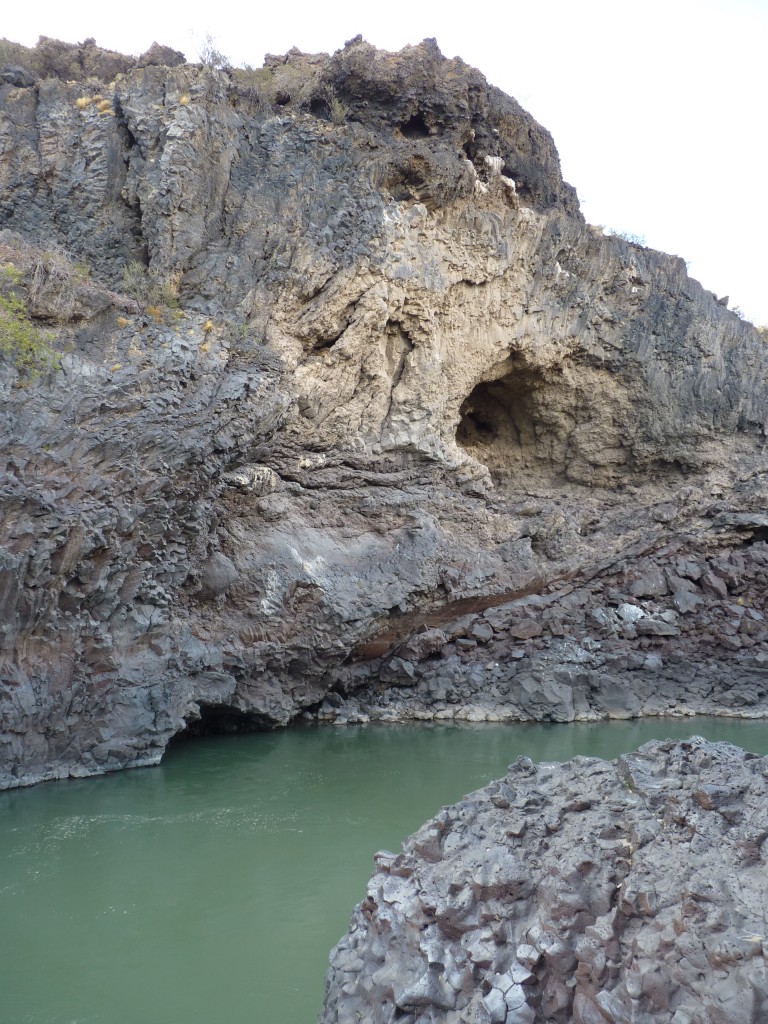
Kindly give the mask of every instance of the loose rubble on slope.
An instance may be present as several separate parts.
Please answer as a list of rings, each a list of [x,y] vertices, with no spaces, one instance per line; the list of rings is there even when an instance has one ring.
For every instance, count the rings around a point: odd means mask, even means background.
[[[725,546],[715,554],[695,550],[690,538],[632,558],[630,568],[619,568],[614,560],[588,581],[556,582],[532,594],[454,617],[448,604],[366,667],[364,658],[339,674],[337,687],[309,717],[338,724],[405,720],[524,721],[585,721],[653,715],[688,715],[697,713],[763,717],[768,696],[768,597],[768,545],[761,541],[737,550]]]
[[[765,927],[768,905],[765,840],[768,835],[768,758],[695,738],[686,743],[653,742],[610,763],[580,756],[565,764],[535,764],[520,757],[502,779],[444,809],[406,842],[401,853],[380,852],[366,898],[354,912],[349,931],[332,952],[320,1024],[390,1024],[538,1024],[754,1024],[768,1016],[768,978]]]
[[[170,738],[184,730],[269,728],[307,717],[336,722],[434,717],[566,719],[674,712],[766,714],[765,541],[768,349],[762,336],[688,276],[684,262],[585,225],[548,132],[472,68],[442,56],[433,40],[387,54],[356,37],[333,55],[290,52],[251,70],[192,65],[162,46],[137,59],[47,39],[0,68],[0,297],[15,296],[59,359],[27,377],[12,348],[0,354],[0,417],[5,459],[0,489],[0,787],[158,762]]]

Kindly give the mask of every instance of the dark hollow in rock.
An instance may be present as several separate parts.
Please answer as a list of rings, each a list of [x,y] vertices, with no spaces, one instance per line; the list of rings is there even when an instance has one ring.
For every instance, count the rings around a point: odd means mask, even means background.
[[[546,387],[542,374],[531,368],[521,366],[498,378],[479,383],[461,406],[456,438],[457,443],[491,471],[495,481],[532,475],[543,472],[557,475],[564,467],[550,461],[553,437],[546,437],[545,410],[542,399]]]
[[[260,715],[227,706],[200,703],[199,708],[199,717],[188,720],[185,728],[175,736],[172,742],[179,742],[198,737],[216,735],[229,735],[259,732],[269,730],[269,723]]]
[[[403,135],[407,138],[427,138],[430,134],[429,129],[421,112],[417,112],[401,125],[400,129]]]
[[[493,367],[488,378],[479,382],[462,404],[455,442],[488,469],[495,484],[503,488],[526,486],[526,482],[550,487],[568,481],[583,485],[616,486],[637,473],[631,461],[632,416],[623,387],[601,370],[576,366],[568,361],[550,367],[537,365],[521,353],[513,352],[504,362]]]

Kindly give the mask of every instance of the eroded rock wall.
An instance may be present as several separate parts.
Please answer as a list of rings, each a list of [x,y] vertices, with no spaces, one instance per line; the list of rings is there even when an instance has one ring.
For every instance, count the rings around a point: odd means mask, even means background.
[[[26,381],[3,359],[3,621],[2,785],[157,761],[169,738],[200,714],[239,715],[242,726],[285,724],[299,714],[346,717],[429,716],[466,704],[468,715],[560,717],[563,701],[576,717],[666,709],[765,712],[764,568],[766,348],[761,336],[687,276],[683,261],[604,235],[584,223],[547,132],[461,60],[445,61],[432,41],[388,55],[357,39],[332,56],[290,53],[253,72],[135,62],[112,81],[5,75],[0,91],[0,224],[3,261],[21,272],[20,292],[62,353],[61,369]],[[679,692],[664,626],[628,627],[619,607],[635,603],[646,618],[685,633],[689,656],[703,665],[697,685]],[[685,577],[704,603],[682,611],[674,605],[677,582],[661,594],[632,594],[635,577],[673,569],[670,558],[696,563],[701,575]],[[538,595],[556,623],[524,638],[513,635],[518,601]],[[574,658],[592,672],[585,704],[570,679]],[[757,681],[741,703],[730,696],[732,674]],[[449,636],[419,640],[422,630],[452,623]],[[126,296],[125,267],[145,290]],[[718,626],[748,613],[749,631]],[[726,582],[706,588],[698,582],[710,571]],[[529,677],[546,696],[528,700]]]

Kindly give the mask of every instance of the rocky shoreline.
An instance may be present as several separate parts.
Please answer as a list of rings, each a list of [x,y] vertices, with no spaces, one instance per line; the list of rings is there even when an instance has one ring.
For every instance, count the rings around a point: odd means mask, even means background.
[[[530,1024],[544,1020],[557,1024],[740,1024],[763,1020],[768,1009],[765,920],[768,898],[765,859],[768,758],[694,737],[688,742],[652,742],[611,762],[580,756],[564,764],[539,764],[519,757],[505,777],[445,809],[407,840],[400,853],[379,852],[366,896],[353,915],[349,930],[332,952],[320,1024],[367,1022]]]
[[[768,713],[767,588],[768,545],[761,541],[740,549],[722,549],[717,555],[699,556],[683,543],[669,545],[654,555],[633,559],[630,569],[608,568],[587,584],[554,585],[552,589],[451,619],[442,610],[440,625],[423,625],[368,671],[370,683],[358,685],[364,670],[354,665],[311,718],[336,724],[412,720],[517,721],[589,721],[675,714],[700,714],[763,717]]]
[[[433,40],[388,54],[356,38],[332,55],[289,52],[251,70],[190,65],[162,46],[138,59],[46,40],[0,71],[0,298],[24,312],[9,336],[35,338],[45,358],[31,375],[12,344],[0,356],[4,468],[0,487],[0,788],[156,763],[179,732],[278,728],[303,718],[336,723],[448,718],[565,721],[664,713],[764,716],[768,711],[766,604],[768,349],[763,336],[688,276],[684,262],[586,225],[547,131],[464,62],[443,58]]]
[[[268,55],[261,69],[193,65],[165,46],[136,58],[43,38],[35,49],[4,45],[0,70],[0,732],[0,789],[157,763],[174,735],[272,728],[296,722],[579,721],[658,715],[768,716],[768,348],[765,336],[687,274],[685,262],[586,224],[548,132],[461,59],[446,60],[432,40],[388,54],[356,37],[335,53]],[[460,1024],[752,1024],[767,1017],[765,844],[768,759],[697,739],[648,745],[611,763],[580,757],[562,766],[518,760],[504,779],[442,811],[395,854],[381,852],[368,894],[332,957],[321,1024]]]

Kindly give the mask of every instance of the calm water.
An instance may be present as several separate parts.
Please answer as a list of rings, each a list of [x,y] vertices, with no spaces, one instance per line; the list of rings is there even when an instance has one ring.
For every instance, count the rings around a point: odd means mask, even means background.
[[[9,1024],[312,1024],[319,1009],[328,951],[345,929],[353,906],[362,897],[376,849],[393,848],[442,805],[500,775],[519,753],[541,760],[564,760],[578,753],[613,757],[652,738],[683,737],[696,733],[768,754],[768,723],[704,719],[669,719],[594,725],[422,726],[312,729],[191,741],[171,749],[162,767],[0,793],[0,1023]]]

